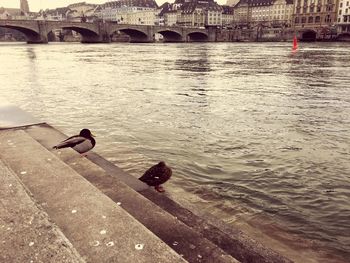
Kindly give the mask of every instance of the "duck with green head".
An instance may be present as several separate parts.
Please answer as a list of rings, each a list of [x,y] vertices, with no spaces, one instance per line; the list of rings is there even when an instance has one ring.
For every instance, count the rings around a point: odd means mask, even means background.
[[[96,143],[95,139],[93,138],[94,136],[89,129],[84,128],[80,131],[79,135],[75,135],[68,138],[52,148],[56,149],[67,148],[72,148],[81,154],[83,154],[94,148],[94,147]]]

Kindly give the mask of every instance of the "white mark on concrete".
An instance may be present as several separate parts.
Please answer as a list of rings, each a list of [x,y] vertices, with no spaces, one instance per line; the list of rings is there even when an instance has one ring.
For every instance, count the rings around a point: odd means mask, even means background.
[[[191,249],[195,249],[196,247],[196,246],[192,244],[189,246]]]
[[[177,246],[178,244],[177,240],[176,242],[175,240],[173,243],[174,246]]]
[[[107,245],[105,246],[110,247],[114,246],[114,242],[112,241],[105,244]]]
[[[24,175],[28,173],[25,171],[20,172],[21,175]]]
[[[62,153],[60,151],[56,153],[59,155]]]
[[[30,247],[34,245],[34,242],[30,242],[29,245]]]
[[[98,241],[94,241],[93,243],[92,241],[92,246],[96,247],[100,245],[100,242]]]
[[[144,244],[136,244],[135,247],[136,250],[142,250],[144,248]]]
[[[73,161],[72,165],[76,165],[78,163],[74,162]]]
[[[12,184],[9,184],[9,187],[12,187]]]
[[[201,259],[203,257],[199,254],[196,256]]]
[[[119,202],[115,203],[119,206],[121,205],[121,202]]]
[[[106,219],[106,216],[103,215],[102,218],[105,219]]]
[[[48,158],[47,161],[52,161],[52,159],[50,158]]]
[[[102,235],[104,235],[108,232],[105,230],[101,230],[100,233]]]
[[[77,210],[74,209],[70,212],[73,214],[77,213]]]
[[[12,229],[9,227],[6,229],[9,231]]]
[[[33,263],[35,261],[31,260],[30,263]]]

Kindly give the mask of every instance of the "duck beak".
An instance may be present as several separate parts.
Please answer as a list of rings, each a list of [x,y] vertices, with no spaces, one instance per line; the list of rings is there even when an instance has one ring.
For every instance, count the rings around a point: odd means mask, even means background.
[[[97,137],[95,135],[91,133],[92,138],[93,137]]]

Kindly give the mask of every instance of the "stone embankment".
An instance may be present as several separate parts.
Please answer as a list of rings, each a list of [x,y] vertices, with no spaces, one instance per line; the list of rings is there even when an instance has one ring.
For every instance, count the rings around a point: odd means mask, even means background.
[[[160,194],[95,153],[90,152],[85,159],[71,149],[52,150],[52,145],[66,136],[47,124],[41,123],[16,107],[0,107],[0,172],[0,262],[141,262],[274,262],[282,263],[291,261],[250,238],[237,229],[233,229],[223,223],[213,225],[206,219],[183,207],[165,195]]]

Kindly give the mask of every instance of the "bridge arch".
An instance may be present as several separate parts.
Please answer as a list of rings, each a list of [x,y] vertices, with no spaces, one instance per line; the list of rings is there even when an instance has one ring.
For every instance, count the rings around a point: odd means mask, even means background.
[[[48,34],[54,30],[57,29],[62,29],[75,31],[81,35],[81,42],[84,43],[96,43],[101,42],[101,38],[103,39],[109,37],[107,36],[100,36],[99,32],[94,28],[92,28],[88,26],[84,26],[84,24],[80,23],[71,23],[53,24],[53,23],[48,25]]]
[[[141,43],[152,42],[153,40],[153,34],[152,36],[140,28],[139,28],[136,26],[124,25],[126,26],[117,25],[119,26],[115,26],[109,30],[109,36],[110,36],[116,32],[122,32],[130,37],[130,42],[135,43]]]
[[[313,30],[309,29],[311,30],[305,30],[305,31],[301,33],[301,37],[300,40],[303,41],[316,41],[317,35],[317,33]]]
[[[163,37],[163,42],[180,42],[184,41],[183,36],[181,33],[175,30],[170,29],[166,28],[167,29],[161,29],[156,31],[156,33],[158,33],[162,35]]]
[[[38,32],[34,29],[29,27],[17,25],[13,25],[10,24],[6,25],[0,25],[0,27],[12,29],[16,30],[20,32],[26,37],[27,41],[27,43],[37,43],[41,42],[41,36],[39,32]]]
[[[192,32],[188,32],[186,37],[189,42],[204,42],[208,41],[209,38],[207,33],[199,31],[190,31]]]

